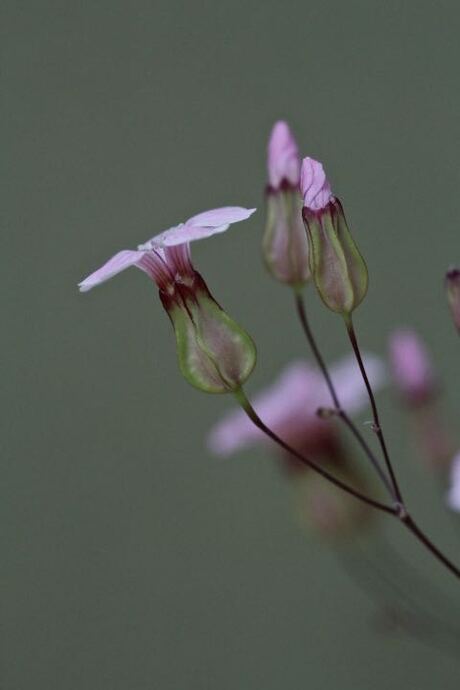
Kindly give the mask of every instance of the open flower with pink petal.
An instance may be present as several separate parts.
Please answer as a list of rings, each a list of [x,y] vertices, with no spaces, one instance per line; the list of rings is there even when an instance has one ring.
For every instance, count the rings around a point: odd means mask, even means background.
[[[184,245],[182,252],[184,260],[184,268],[188,271],[189,257],[188,243],[205,238],[224,232],[233,224],[248,219],[257,209],[248,209],[241,207],[221,207],[197,215],[156,235],[145,243],[138,246],[137,250],[122,250],[116,254],[100,268],[79,283],[80,291],[85,292],[106,281],[131,266],[135,266],[148,274],[158,285],[161,290],[169,276],[176,274],[178,268],[175,262],[173,253],[167,252],[166,247],[170,247]]]
[[[190,242],[223,232],[232,224],[249,218],[255,210],[238,207],[223,207],[199,214],[157,235],[134,250],[123,250],[117,253],[100,268],[83,280],[79,285],[80,291],[85,292],[102,283],[128,268],[134,266],[146,273],[158,287],[161,301],[171,320],[175,331],[180,368],[184,376],[192,385],[206,392],[227,392],[236,390],[245,382],[254,367],[256,358],[255,347],[249,335],[225,313],[213,298],[200,274],[194,268],[191,261]]]

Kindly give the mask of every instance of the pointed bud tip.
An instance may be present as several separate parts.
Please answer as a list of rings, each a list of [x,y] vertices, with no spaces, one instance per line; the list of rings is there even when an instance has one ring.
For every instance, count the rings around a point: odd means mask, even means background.
[[[332,197],[331,188],[326,176],[323,166],[320,162],[308,157],[302,160],[300,179],[300,187],[305,207],[315,211],[318,211],[326,207]]]
[[[285,183],[297,187],[299,183],[300,169],[300,158],[297,143],[287,122],[279,119],[273,127],[269,138],[268,149],[267,163],[269,182],[270,187],[274,189],[279,189]]]

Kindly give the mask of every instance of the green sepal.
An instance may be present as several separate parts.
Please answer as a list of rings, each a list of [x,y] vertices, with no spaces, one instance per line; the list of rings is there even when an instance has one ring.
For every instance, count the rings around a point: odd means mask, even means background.
[[[262,245],[264,261],[270,274],[278,281],[296,287],[300,287],[310,279],[309,256],[308,242],[302,220],[302,202],[300,194],[296,188],[287,187],[282,189],[268,191],[266,201],[266,222]]]
[[[338,199],[333,199],[326,208],[316,212],[304,207],[303,216],[310,244],[310,266],[313,278],[321,298],[328,308],[335,312],[343,315],[350,314],[362,301],[367,293],[368,285],[368,273],[366,264],[354,241],[348,228],[342,208]]]
[[[234,392],[247,380],[256,363],[256,348],[250,336],[232,319],[225,312],[212,297],[204,285],[192,290],[187,289],[181,290],[182,299],[181,303],[177,302],[168,310],[175,332],[180,370],[189,383],[202,391],[210,393],[223,393]]]

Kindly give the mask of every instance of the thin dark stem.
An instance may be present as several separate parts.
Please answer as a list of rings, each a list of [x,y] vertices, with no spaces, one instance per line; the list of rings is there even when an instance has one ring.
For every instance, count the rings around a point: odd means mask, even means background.
[[[284,450],[295,457],[303,463],[341,489],[361,501],[383,512],[396,515],[396,510],[393,506],[388,506],[367,496],[345,483],[305,456],[299,453],[285,442],[268,427],[262,421],[252,406],[242,389],[240,389],[234,393],[240,405],[251,420],[259,429]]]
[[[424,546],[460,580],[460,571],[431,541],[416,524],[402,505],[398,506],[389,506],[369,497],[340,480],[307,457],[299,453],[285,442],[267,426],[260,418],[252,406],[242,388],[234,391],[235,398],[254,425],[284,450],[315,471],[336,486],[362,502],[388,514],[392,515],[402,521],[405,525]]]
[[[415,522],[409,515],[401,516],[401,520],[405,525],[428,550],[452,572],[456,577],[460,579],[460,569],[451,562],[434,544],[418,526]]]
[[[385,462],[394,490],[396,498],[401,505],[403,505],[403,499],[389,455],[381,426],[377,407],[374,396],[361,355],[351,316],[345,317],[345,322],[349,338],[364,382],[366,387],[372,410],[374,425],[374,430],[378,438],[381,447]]]
[[[328,387],[334,406],[337,415],[347,427],[353,435],[358,443],[364,451],[384,485],[393,499],[398,500],[392,485],[389,481],[372,450],[357,427],[342,407],[326,364],[322,356],[318,347],[308,320],[304,301],[302,296],[299,292],[295,292],[295,297],[297,312],[304,332],[314,357]]]

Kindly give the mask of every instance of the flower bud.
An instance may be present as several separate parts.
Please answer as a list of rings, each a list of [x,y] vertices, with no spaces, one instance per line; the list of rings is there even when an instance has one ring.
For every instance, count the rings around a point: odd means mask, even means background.
[[[393,332],[389,340],[389,348],[390,360],[394,381],[404,400],[410,406],[418,406],[431,400],[436,396],[437,386],[431,360],[423,342],[415,332],[409,329],[400,329]]]
[[[457,453],[452,460],[450,470],[450,486],[446,497],[446,501],[449,508],[454,511],[460,513],[460,452]]]
[[[193,275],[187,283],[175,283],[174,292],[160,291],[160,298],[171,320],[175,332],[180,370],[189,383],[202,391],[212,393],[224,393],[237,391],[251,374],[256,362],[256,348],[250,336],[234,321],[228,316],[212,297],[202,277],[194,270]]]
[[[446,275],[446,288],[448,301],[455,326],[460,334],[460,269],[456,268],[451,268]]]
[[[268,157],[267,162],[269,182],[266,192],[267,215],[265,231],[263,239],[263,256],[268,269],[272,276],[281,282],[297,287],[305,283],[310,277],[308,254],[308,243],[302,221],[302,203],[299,189],[300,159],[296,142],[287,124],[281,121],[275,124],[272,130],[268,146]]]
[[[450,434],[447,430],[438,406],[440,389],[430,356],[423,341],[414,331],[407,329],[398,329],[391,334],[389,342],[389,351],[391,367],[395,384],[410,415],[411,433],[415,439],[418,449],[418,456],[423,456],[431,471],[443,472],[450,461],[453,450],[452,440]]]
[[[367,293],[368,283],[368,273],[366,265],[349,231],[341,203],[334,195],[333,197],[321,163],[306,157],[302,162],[300,187],[304,201],[303,218],[309,241],[310,253],[310,267],[314,282],[323,301],[332,311],[348,316],[362,301]]]

